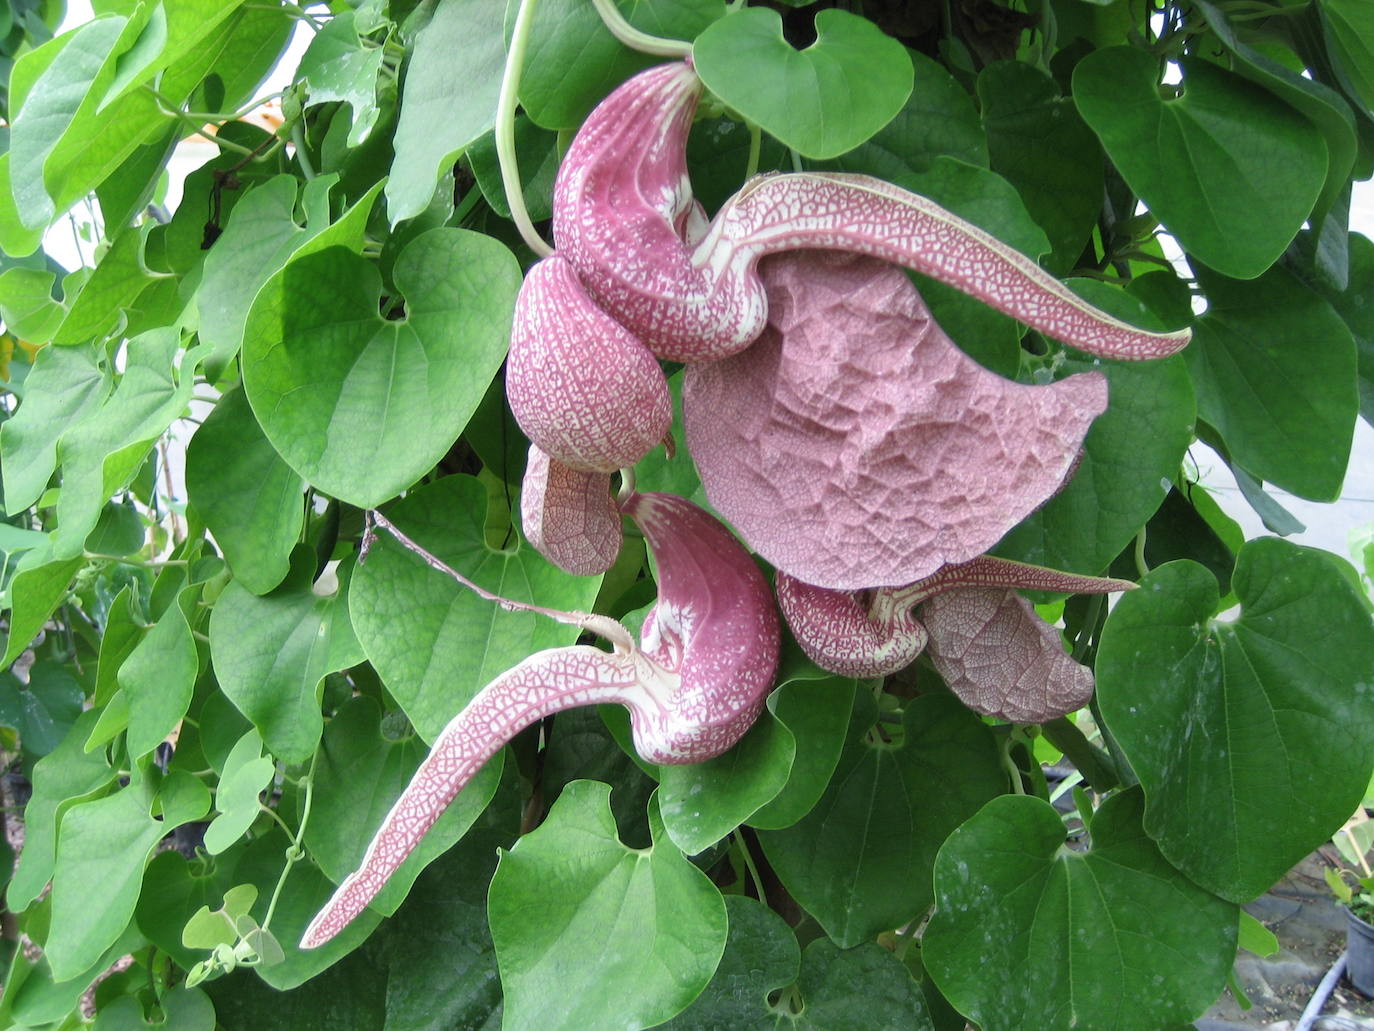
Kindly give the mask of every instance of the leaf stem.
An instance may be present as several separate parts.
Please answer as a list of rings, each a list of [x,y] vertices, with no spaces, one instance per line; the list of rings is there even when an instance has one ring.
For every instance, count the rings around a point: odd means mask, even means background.
[[[632,49],[653,55],[680,59],[690,57],[693,46],[688,42],[654,36],[636,28],[625,18],[613,0],[593,0],[593,4],[607,29],[619,42]]]
[[[1142,579],[1149,574],[1150,568],[1146,559],[1146,550],[1147,530],[1143,525],[1135,539],[1134,554],[1135,564],[1139,574]]]
[[[735,841],[741,852],[743,861],[747,871],[749,879],[753,885],[757,899],[766,905],[767,903],[762,881],[746,840],[740,828],[736,828],[733,834]]]
[[[515,22],[502,80],[496,113],[495,138],[499,166],[504,189],[513,220],[523,240],[538,257],[547,257],[554,251],[535,230],[525,205],[515,150],[514,133],[514,112],[518,97],[520,79],[537,0],[521,0]]]
[[[752,121],[747,123],[750,135],[749,148],[744,178],[747,180],[751,178],[758,172],[761,150],[761,128]]]
[[[293,124],[291,130],[291,139],[297,160],[306,179],[310,180],[316,178],[316,171],[306,152],[304,126],[302,120],[298,119]]]
[[[1021,771],[1011,756],[1011,750],[1014,744],[1012,736],[1008,734],[1000,741],[1000,749],[1002,764],[1009,777],[1013,793],[1017,795],[1025,795],[1025,791]]]
[[[304,789],[304,799],[298,829],[293,835],[287,827],[287,833],[291,840],[291,844],[285,852],[285,863],[273,891],[261,928],[265,933],[269,928],[278,902],[286,882],[293,867],[305,854],[301,843],[309,820],[313,796],[313,778],[319,754],[318,747],[312,755],[309,769],[301,782]]]

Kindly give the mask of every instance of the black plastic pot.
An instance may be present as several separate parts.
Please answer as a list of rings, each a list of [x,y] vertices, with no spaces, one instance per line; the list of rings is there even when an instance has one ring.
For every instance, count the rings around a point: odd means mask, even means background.
[[[1365,996],[1374,998],[1374,927],[1347,909],[1347,976],[1351,984]]]

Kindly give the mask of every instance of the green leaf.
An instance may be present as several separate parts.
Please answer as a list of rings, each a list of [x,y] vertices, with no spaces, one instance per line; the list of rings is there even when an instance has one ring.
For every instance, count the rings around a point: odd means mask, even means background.
[[[542,129],[526,118],[517,115],[514,131],[523,198],[531,221],[539,222],[551,218],[553,188],[559,161],[556,134]],[[502,218],[511,218],[497,153],[494,132],[488,132],[474,142],[468,151],[468,157],[478,185],[489,206]]]
[[[342,102],[352,109],[352,120],[347,139],[348,147],[357,147],[368,137],[378,118],[377,80],[382,71],[385,52],[381,45],[362,43],[359,37],[355,11],[350,10],[334,16],[314,36],[302,57],[296,73],[298,79],[304,81],[308,90],[307,107],[330,102]]]
[[[133,915],[143,876],[144,866],[157,842],[177,825],[176,819],[156,820],[150,814],[146,787],[135,783],[107,797],[71,807],[62,818],[53,873],[53,916],[45,951],[57,980],[74,977],[89,967],[124,930]],[[99,884],[100,890],[94,893],[90,886]]]
[[[87,968],[76,976],[57,981],[45,954],[32,963],[24,955],[24,950],[16,950],[5,986],[3,1004],[0,1009],[12,1027],[55,1026],[78,1009],[82,997],[96,978],[108,973],[112,964],[144,944],[135,928],[131,926]],[[46,914],[40,922],[46,924]]]
[[[199,670],[199,656],[191,628],[203,586],[198,584],[184,588],[120,667],[116,678],[128,701],[129,709],[127,746],[131,757],[140,757],[150,752],[162,742],[187,712]]]
[[[26,650],[57,607],[66,599],[72,578],[83,565],[81,557],[52,561],[52,548],[46,545],[26,552],[8,589],[11,610],[9,624],[9,634],[4,656],[0,660],[0,667],[7,667]]]
[[[259,795],[268,785],[274,776],[275,766],[271,758],[262,755],[263,740],[256,730],[250,730],[239,739],[226,760],[215,795],[215,804],[218,814],[204,833],[205,848],[212,856],[221,853],[245,834],[259,814]]]
[[[1193,438],[1195,403],[1187,366],[1180,356],[1152,362],[1122,362],[1094,359],[1070,350],[1055,362],[1056,376],[1093,371],[1106,374],[1110,400],[1107,410],[1094,421],[1085,440],[1082,461],[1066,487],[1010,532],[995,549],[999,555],[1057,569],[1093,575],[1102,572],[1160,506],[1167,492],[1167,482],[1177,471]],[[1153,321],[1145,310],[1105,285],[1074,279],[1074,287],[1085,299],[1110,311],[1119,298],[1121,315],[1143,326]]]
[[[103,507],[96,526],[86,540],[86,548],[97,555],[122,557],[135,554],[144,546],[147,533],[144,520],[129,497],[121,501],[110,501]]]
[[[97,718],[96,711],[87,711],[79,716],[74,726],[58,747],[37,762],[32,773],[33,794],[25,808],[25,840],[16,870],[7,890],[7,907],[14,912],[22,912],[43,890],[52,874],[59,819],[71,806],[101,790],[113,781],[116,773],[103,753],[87,754],[84,743]]]
[[[1184,353],[1197,391],[1199,416],[1221,433],[1233,460],[1257,477],[1307,499],[1335,501],[1345,477],[1358,406],[1356,349],[1350,332],[1331,306],[1284,269],[1274,268],[1253,282],[1230,280],[1199,267],[1196,272],[1211,307],[1196,327],[1194,342]]]
[[[236,205],[223,232],[206,257],[203,276],[196,297],[201,319],[199,329],[200,340],[214,348],[206,366],[212,376],[217,375],[240,349],[250,308],[262,286],[312,240],[316,250],[330,245],[360,250],[366,222],[378,191],[374,188],[331,225],[328,196],[336,177],[324,176],[311,180],[301,189],[299,204],[304,216],[304,225],[297,224],[295,213],[297,205],[296,178],[282,174],[257,187]]]
[[[520,101],[526,113],[537,125],[554,130],[576,129],[594,106],[618,85],[640,70],[661,62],[662,58],[628,49],[611,36],[594,7],[580,0],[545,0],[535,10],[520,88]],[[635,27],[656,37],[691,41],[726,12],[725,0],[614,0],[620,11]]]
[[[392,274],[405,306],[405,318],[393,321],[379,313],[381,280],[372,264],[339,247],[294,258],[256,297],[245,332],[243,373],[246,392],[265,434],[287,462],[316,487],[360,507],[372,507],[404,490],[440,460],[461,432],[504,358],[520,271],[511,253],[495,239],[459,229],[439,228],[416,236],[399,256]]]
[[[101,706],[108,702],[117,689],[117,671],[144,636],[145,628],[135,609],[135,593],[132,587],[126,584],[110,603],[104,633],[101,639],[95,687],[92,697],[93,706]]]
[[[969,164],[987,168],[989,159],[988,143],[971,97],[942,65],[919,52],[907,51],[914,69],[914,87],[908,100],[892,121],[855,149],[823,163],[822,167],[867,174],[892,181],[907,174],[927,171],[936,158],[944,156]]]
[[[1158,89],[1159,61],[1145,50],[1132,47],[1113,47],[1093,52],[1079,62],[1073,77],[1074,101],[1131,188],[1188,251],[1222,273],[1241,279],[1257,277],[1283,253],[1313,209],[1327,171],[1326,146],[1313,124],[1265,90],[1206,61],[1183,59],[1183,90],[1176,99],[1162,100]]]
[[[11,672],[0,673],[0,724],[12,728],[18,733],[24,753],[36,757],[45,756],[54,750],[71,730],[82,710],[85,696],[82,686],[60,665],[50,660],[42,660],[30,667],[27,684],[21,684]]]
[[[1280,947],[1277,937],[1257,919],[1243,909],[1239,915],[1238,946],[1262,957],[1275,956],[1279,951]]]
[[[168,850],[156,854],[145,870],[143,882],[135,912],[135,918],[140,931],[160,949],[168,953],[182,968],[188,968],[204,957],[198,947],[189,947],[183,943],[183,933],[193,915],[203,908],[217,907],[225,888],[231,883],[237,855],[233,853],[219,857],[213,865],[197,862],[195,869],[179,851]]]
[[[1374,12],[1358,0],[1318,0],[1315,6],[1320,15],[1326,44],[1333,61],[1334,71],[1347,93],[1362,105],[1366,114],[1374,114]]]
[[[52,338],[53,343],[60,345],[80,344],[94,337],[102,336],[114,329],[123,309],[131,304],[154,279],[143,264],[143,251],[150,226],[133,228],[118,233],[95,269],[74,298],[66,298],[70,310]]]
[[[1191,562],[1172,562],[1155,570],[1117,604],[1103,633],[1096,666],[1101,712],[1146,789],[1146,828],[1169,860],[1196,882],[1226,898],[1244,902],[1261,894],[1295,863],[1334,833],[1364,797],[1374,759],[1374,716],[1368,702],[1374,665],[1374,630],[1360,596],[1331,556],[1272,537],[1246,543],[1238,555],[1232,586],[1242,608],[1239,619],[1225,624],[1214,619],[1219,602],[1216,582],[1206,570]]]
[[[1345,322],[1353,336],[1357,350],[1358,384],[1361,414],[1367,423],[1374,425],[1374,241],[1359,233],[1350,233],[1349,238],[1349,277],[1347,289],[1340,293],[1318,284],[1317,289]],[[0,429],[0,442],[3,442],[4,429]]]
[[[758,833],[767,858],[791,895],[814,917],[840,947],[855,945],[916,918],[932,901],[929,876],[938,846],[953,829],[1008,786],[995,740],[981,720],[948,695],[925,695],[908,704],[899,729],[883,730],[872,695],[860,690],[851,719],[847,743],[826,793],[806,817],[788,829]],[[884,742],[881,736],[900,733],[900,743]]]
[[[725,905],[714,885],[664,838],[661,822],[651,816],[655,845],[639,852],[621,844],[609,806],[609,786],[590,781],[576,781],[565,789],[543,824],[502,856],[488,896],[489,918],[505,996],[505,1025],[513,1027],[536,1027],[550,1031],[596,1027],[645,1027],[660,1023],[685,1008],[709,981],[724,948],[727,930]]]
[[[901,111],[913,89],[913,69],[904,47],[867,20],[839,9],[822,10],[815,18],[816,42],[799,52],[784,39],[780,14],[762,7],[733,11],[706,29],[693,44],[693,63],[704,84],[722,102],[805,156],[818,159],[835,158],[871,138]]]
[[[574,643],[579,630],[527,612],[503,610],[429,567],[381,533],[366,562],[357,568],[349,588],[349,608],[354,628],[366,654],[422,738],[431,742],[448,722],[483,686],[535,651]],[[494,550],[485,543],[486,489],[474,478],[454,475],[415,490],[388,511],[388,517],[414,540],[479,585],[504,597],[567,610],[587,611],[595,598],[600,578],[565,575],[518,538],[512,550]]]
[[[182,354],[179,331],[167,326],[140,336],[128,342],[125,371],[114,391],[100,407],[63,436],[58,449],[64,475],[57,508],[58,526],[53,536],[56,552],[64,558],[80,553],[89,532],[94,529],[105,501],[131,481],[155,441],[186,410],[194,385],[194,368],[207,350],[203,345]]]
[[[324,726],[319,704],[325,675],[362,663],[364,656],[350,623],[341,588],[326,595],[314,590],[315,556],[310,546],[300,545],[292,555],[292,571],[279,587],[260,598],[233,580],[226,586],[211,615],[209,630],[212,659],[222,691],[260,732],[269,751],[289,763],[305,762],[314,752]]]
[[[11,333],[29,342],[49,341],[67,316],[67,309],[64,303],[53,297],[54,273],[49,269],[11,267],[0,276],[0,316]]]
[[[94,348],[68,348],[46,347],[39,352],[25,383],[25,395],[17,413],[0,426],[0,452],[6,513],[13,516],[32,506],[46,488],[56,466],[58,443],[67,432],[101,405],[109,393],[111,378]]]
[[[186,487],[191,502],[220,547],[236,582],[255,594],[264,594],[278,586],[289,571],[291,550],[300,537],[305,515],[304,482],[280,457],[265,437],[242,390],[234,390],[223,396],[190,441],[186,457]]]
[[[393,727],[397,714],[384,715],[375,700],[359,697],[348,702],[329,723],[316,769],[312,818],[307,828],[306,845],[324,873],[337,883],[358,868],[374,831],[382,821],[429,750],[407,727],[405,737],[396,737]],[[375,911],[389,916],[400,906],[418,875],[461,838],[490,802],[500,780],[502,761],[498,758],[488,763],[455,799],[369,906]]]
[[[442,171],[447,171],[462,151],[493,127],[506,50],[502,30],[503,5],[481,0],[451,0],[436,7],[432,20],[417,35],[405,78],[394,142],[394,157],[385,191],[391,226],[425,211]]]
[[[164,992],[159,999],[158,1011],[151,1017],[145,1016],[142,1004],[136,996],[124,996],[101,1008],[92,1031],[140,1031],[147,1028],[173,1028],[177,1031],[216,1031],[216,1010],[208,996],[198,988],[187,988],[183,985]]]
[[[739,743],[719,757],[698,763],[660,767],[659,805],[665,828],[675,844],[689,855],[700,853],[743,823],[759,826],[787,826],[788,817],[798,818],[818,800],[839,757],[852,696],[852,680],[822,675],[822,679],[807,677],[785,680],[768,697],[767,710]],[[770,806],[785,790],[790,793],[783,805]],[[772,816],[756,820],[755,815],[768,808]]]
[[[1091,820],[1092,846],[1087,852],[1068,849],[1061,816],[1048,804],[1029,795],[996,798],[950,836],[935,862],[937,909],[923,936],[922,961],[945,997],[986,1031],[1057,1031],[1090,1026],[1095,1031],[1152,1031],[1192,1021],[1222,992],[1236,945],[1237,908],[1198,888],[1168,864],[1140,827],[1142,804],[1138,791],[1109,797]]]
[[[1102,205],[1103,167],[1099,142],[1051,77],[1029,64],[1003,60],[988,66],[980,73],[977,84],[992,170],[1002,175],[1015,186],[1031,215],[1045,229],[1052,246],[1052,255],[1046,266],[1059,275],[1073,268],[1095,229]]]
[[[871,942],[845,951],[822,939],[813,941],[802,955],[793,932],[782,918],[752,898],[731,895],[725,898],[730,930],[725,951],[713,980],[687,1010],[660,1027],[660,1031],[773,1031],[783,1027],[798,1031],[872,1031],[879,1028],[909,1031],[933,1031],[920,989],[893,954]],[[787,991],[775,1005],[769,1002],[776,991],[794,985],[793,1004],[789,1008]]]

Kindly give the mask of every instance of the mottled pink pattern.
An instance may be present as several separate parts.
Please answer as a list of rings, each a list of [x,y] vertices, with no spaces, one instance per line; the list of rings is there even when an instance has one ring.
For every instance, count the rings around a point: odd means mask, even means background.
[[[529,541],[540,553],[566,572],[586,576],[602,574],[615,562],[623,539],[620,514],[610,490],[610,474],[574,470],[551,458],[535,445],[530,446],[521,492],[522,530]]]
[[[1046,386],[1015,384],[983,369],[960,351],[936,325],[905,272],[875,259],[829,252],[801,252],[771,258],[762,265],[771,311],[768,331],[753,347],[726,361],[688,367],[683,393],[686,440],[712,504],[756,551],[778,568],[809,584],[843,590],[905,585],[984,552],[1058,488],[1092,421],[1106,407],[1106,381],[1097,373],[1080,374]]]
[[[568,468],[586,472],[610,472],[634,464],[663,438],[672,421],[672,403],[667,384],[658,362],[640,341],[607,315],[589,297],[566,260],[558,253],[536,264],[526,276],[516,303],[506,380],[507,399],[518,424],[531,441]]]
[[[632,646],[621,626],[612,622],[609,634],[578,614],[564,613],[569,621],[600,631],[616,645],[613,653],[582,645],[538,652],[488,684],[448,726],[384,820],[356,872],[345,879],[307,929],[300,947],[315,948],[332,938],[364,909],[461,789],[496,751],[525,727],[564,708],[616,702],[630,708],[636,748],[648,761],[665,764],[701,761],[723,753],[741,737],[758,716],[777,667],[780,631],[769,586],[747,552],[718,520],[684,499],[667,494],[631,494],[622,508],[639,525],[657,562],[659,599],[641,631],[642,646]]]
[[[806,584],[780,571],[775,584],[780,608],[801,649],[821,668],[846,676],[871,677],[890,675],[909,665],[927,644],[927,629],[911,615],[914,607],[937,594],[992,586],[1086,594],[1125,591],[1137,587],[1130,581],[1079,575],[990,556],[981,556],[964,563],[945,566],[932,575],[902,587],[885,587],[859,591],[835,591]]]
[[[537,652],[487,685],[441,732],[432,749],[386,817],[369,846],[358,870],[339,885],[333,896],[308,927],[301,941],[301,948],[316,948],[335,936],[366,907],[458,793],[499,749],[521,730],[548,715],[570,707],[621,701],[637,681],[638,671],[633,655],[607,652],[585,645]]]
[[[775,580],[779,606],[797,642],[810,659],[823,669],[845,676],[865,678],[889,675],[909,665],[926,645],[926,630],[911,617],[911,604],[897,604],[896,590],[887,588],[870,591],[839,591],[813,586],[779,571]]]
[[[671,720],[660,729],[649,726],[655,714],[633,712],[637,747],[641,755],[657,763],[695,762],[724,752],[753,723],[772,684],[778,658],[779,626],[770,588],[753,560],[721,522],[687,500],[670,494],[640,493],[631,495],[621,506],[642,530],[657,564],[659,600],[642,627],[641,637],[643,652],[662,668],[676,674],[681,679],[672,697]]]
[[[931,661],[954,693],[973,711],[1023,724],[1039,723],[1077,710],[1089,701],[1094,687],[1092,672],[1064,652],[1059,632],[1036,616],[1030,603],[1015,592],[997,588],[965,588],[937,594],[921,605],[920,618],[930,634],[929,651]]]

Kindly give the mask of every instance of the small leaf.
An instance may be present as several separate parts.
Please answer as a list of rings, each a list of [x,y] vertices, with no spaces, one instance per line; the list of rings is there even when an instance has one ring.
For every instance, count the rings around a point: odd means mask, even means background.
[[[460,229],[440,228],[416,236],[398,257],[392,274],[405,305],[405,319],[391,322],[379,312],[381,280],[373,265],[338,246],[295,258],[257,294],[245,332],[244,379],[246,392],[266,436],[292,467],[316,487],[364,508],[392,498],[435,465],[462,431],[505,355],[520,272],[510,252],[494,239]]]
[[[256,730],[250,730],[235,744],[226,761],[215,796],[215,806],[219,813],[206,830],[204,837],[205,848],[212,856],[223,852],[246,832],[259,814],[259,795],[271,781],[275,772],[275,765],[271,759],[262,755],[262,740]]]
[[[1239,916],[1238,946],[1261,957],[1268,957],[1278,954],[1280,947],[1277,937],[1260,921],[1245,910],[1241,910]],[[1327,868],[1325,872],[1330,880],[1331,868]],[[1344,901],[1349,902],[1348,898]]]
[[[721,101],[807,157],[821,159],[837,157],[869,139],[897,115],[913,91],[913,70],[905,48],[865,19],[842,10],[825,10],[815,16],[816,42],[799,52],[783,38],[781,17],[765,7],[735,10],[710,26],[693,43],[693,62],[704,83]]]
[[[1237,907],[1207,894],[1170,866],[1141,828],[1142,799],[1138,791],[1109,797],[1091,820],[1092,850],[1069,851],[1060,815],[1045,802],[1030,796],[1004,796],[993,800],[957,830],[941,848],[935,866],[937,909],[922,939],[922,958],[944,996],[987,1031],[1058,1031],[1087,1026],[1099,1031],[1153,1031],[1193,1020],[1216,998],[1224,986],[1236,944]]]
[[[625,847],[619,840],[609,806],[609,786],[578,780],[566,788],[542,825],[502,856],[488,896],[489,916],[504,988],[506,1025],[554,1030],[611,1027],[647,1027],[664,1021],[686,1007],[711,978],[726,942],[726,910],[717,889],[664,838],[661,823],[653,818],[655,845],[640,852]],[[531,921],[531,906],[542,915]]]
[[[1218,586],[1204,568],[1184,560],[1159,567],[1117,603],[1103,633],[1096,666],[1101,713],[1146,789],[1146,828],[1167,858],[1197,883],[1226,898],[1245,902],[1261,894],[1298,860],[1330,837],[1362,800],[1374,762],[1374,713],[1367,698],[1374,687],[1374,634],[1365,605],[1332,556],[1270,537],[1248,542],[1239,553],[1232,582],[1242,613],[1234,623],[1217,622]]]

